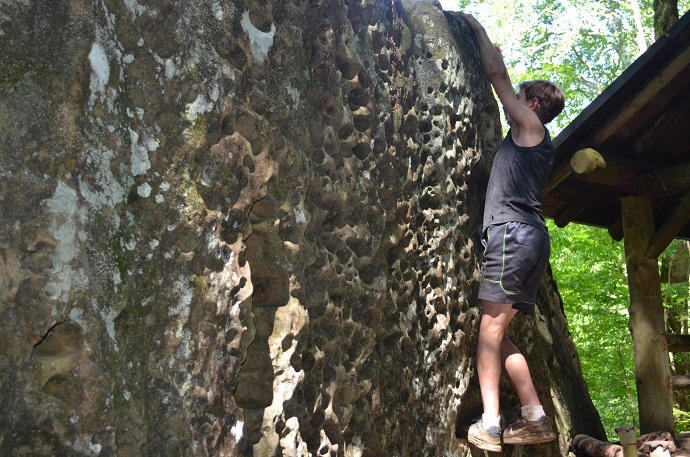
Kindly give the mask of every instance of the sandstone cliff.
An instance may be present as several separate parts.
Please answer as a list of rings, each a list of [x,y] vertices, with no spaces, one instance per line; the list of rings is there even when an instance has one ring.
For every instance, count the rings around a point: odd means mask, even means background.
[[[484,193],[492,155],[500,139],[499,113],[480,67],[475,42],[461,18],[441,11],[436,1],[386,0],[176,0],[17,1],[0,3],[0,437],[1,455],[202,456],[451,456],[483,455],[465,443],[462,431],[481,410],[474,366],[477,321],[478,249]],[[506,447],[505,455],[566,455],[571,432],[602,436],[601,426],[586,391],[554,283],[545,276],[540,314],[518,319],[514,336],[532,364],[539,392],[561,435],[557,443],[532,449]],[[517,413],[517,402],[506,385],[504,399],[508,420]]]

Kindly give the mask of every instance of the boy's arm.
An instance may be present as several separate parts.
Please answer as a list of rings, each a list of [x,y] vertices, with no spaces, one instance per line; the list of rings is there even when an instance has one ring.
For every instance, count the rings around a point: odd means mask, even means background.
[[[503,58],[488,36],[483,26],[471,15],[464,13],[459,13],[464,17],[475,34],[478,42],[481,61],[484,71],[505,109],[518,127],[513,133],[515,138],[516,133],[532,145],[537,144],[543,139],[544,131],[543,125],[533,110],[519,102],[512,86]],[[532,139],[537,141],[528,141]]]

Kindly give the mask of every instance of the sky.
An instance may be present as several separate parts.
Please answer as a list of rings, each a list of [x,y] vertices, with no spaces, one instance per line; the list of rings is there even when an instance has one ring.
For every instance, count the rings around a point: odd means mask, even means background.
[[[459,10],[458,5],[458,1],[456,0],[439,0],[443,9],[447,11],[455,11]]]

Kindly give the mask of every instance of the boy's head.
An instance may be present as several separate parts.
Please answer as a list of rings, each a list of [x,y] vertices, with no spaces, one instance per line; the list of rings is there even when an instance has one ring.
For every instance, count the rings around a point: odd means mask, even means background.
[[[561,89],[549,81],[543,80],[524,81],[519,85],[519,89],[524,92],[525,98],[528,100],[537,99],[539,103],[535,111],[542,123],[545,124],[551,121],[563,110],[565,102],[565,95],[562,89]]]

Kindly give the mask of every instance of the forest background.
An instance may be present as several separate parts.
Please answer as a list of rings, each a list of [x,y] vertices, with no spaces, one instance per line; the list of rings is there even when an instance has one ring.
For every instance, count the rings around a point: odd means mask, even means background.
[[[668,29],[655,21],[654,11],[676,3],[662,0],[441,0],[444,10],[471,12],[484,25],[495,44],[500,46],[514,83],[534,79],[550,79],[565,90],[567,98],[565,111],[549,126],[553,138],[564,128],[656,40],[655,28]],[[632,342],[628,327],[628,293],[623,243],[614,241],[605,229],[572,224],[560,229],[549,220],[552,242],[551,263],[571,332],[579,353],[583,371],[590,393],[610,440],[618,439],[614,429],[622,425],[637,425],[638,417]],[[667,332],[687,334],[690,314],[690,243],[676,239],[659,259]],[[690,429],[690,393],[675,392],[674,414],[678,431]],[[690,354],[671,354],[672,374],[690,374]],[[677,6],[680,17],[690,9],[690,0],[679,0]]]

